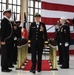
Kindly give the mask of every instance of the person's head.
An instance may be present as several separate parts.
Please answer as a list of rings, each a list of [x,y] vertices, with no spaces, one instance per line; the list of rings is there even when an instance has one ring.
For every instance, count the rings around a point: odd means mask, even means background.
[[[57,25],[60,26],[61,26],[61,25],[60,21],[57,21]]]
[[[6,9],[8,10],[5,10],[3,14],[5,15],[3,16],[7,16],[5,17],[10,18],[12,14],[11,10],[10,9]]]
[[[21,23],[21,21],[16,20],[15,22],[17,27],[19,27]]]
[[[40,22],[41,20],[41,15],[37,13],[34,15],[35,22]]]
[[[66,23],[67,22],[67,18],[63,17],[61,17],[60,20],[60,24],[62,24],[62,25]]]

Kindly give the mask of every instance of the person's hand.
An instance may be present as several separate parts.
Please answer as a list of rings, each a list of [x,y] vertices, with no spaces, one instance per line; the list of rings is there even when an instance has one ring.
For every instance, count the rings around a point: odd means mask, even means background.
[[[2,45],[5,45],[5,42],[1,42]]]
[[[45,48],[47,48],[47,45],[44,45]]]
[[[17,28],[17,26],[14,26],[14,30],[18,29]]]
[[[29,45],[28,43],[28,47],[31,47],[30,43]]]

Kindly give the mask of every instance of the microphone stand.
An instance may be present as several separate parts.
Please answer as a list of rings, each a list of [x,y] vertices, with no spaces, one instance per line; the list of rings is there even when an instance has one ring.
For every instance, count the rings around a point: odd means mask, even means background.
[[[54,38],[49,38],[48,41],[51,42],[49,41],[54,41]],[[54,27],[56,25],[51,26],[51,27],[47,29],[47,31]],[[54,33],[56,32],[53,32],[53,33],[48,36],[56,35]]]
[[[47,29],[47,31],[54,27],[56,25],[51,26],[51,27]]]
[[[47,31],[54,27],[56,25],[51,26],[51,27],[47,29]],[[50,36],[54,35],[55,34],[51,34]],[[55,33],[54,31],[53,33]]]

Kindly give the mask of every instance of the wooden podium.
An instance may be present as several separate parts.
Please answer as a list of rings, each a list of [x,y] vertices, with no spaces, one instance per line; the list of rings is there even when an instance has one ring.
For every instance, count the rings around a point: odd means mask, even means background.
[[[19,70],[22,69],[22,66],[26,60],[27,59],[28,49],[27,39],[19,39],[17,43],[18,52],[17,55],[18,55],[17,58],[17,68],[15,69]]]
[[[50,38],[49,42],[52,46],[56,46],[56,40],[54,38]]]
[[[57,63],[56,54],[56,42],[54,38],[52,39],[50,39],[49,42],[50,52],[49,56],[52,67],[52,70],[57,70],[57,65],[56,61]]]

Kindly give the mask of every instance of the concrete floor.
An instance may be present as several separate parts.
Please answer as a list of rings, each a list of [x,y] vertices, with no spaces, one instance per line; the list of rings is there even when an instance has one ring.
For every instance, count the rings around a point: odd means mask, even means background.
[[[41,73],[37,73],[37,71],[35,75],[74,75],[74,56],[70,56],[70,68],[68,69],[62,69],[58,66],[60,65],[57,65],[58,70],[56,71],[51,70],[53,71],[42,71]],[[1,72],[1,66],[0,69],[0,75],[34,75],[28,71],[17,70],[14,68],[12,69],[13,71],[9,73],[7,73]],[[49,59],[49,56],[48,55],[46,56],[43,55],[43,59]],[[29,53],[28,58],[29,60],[31,57]],[[0,63],[1,61],[1,55],[0,57]],[[57,55],[57,59],[58,61],[58,57]]]

